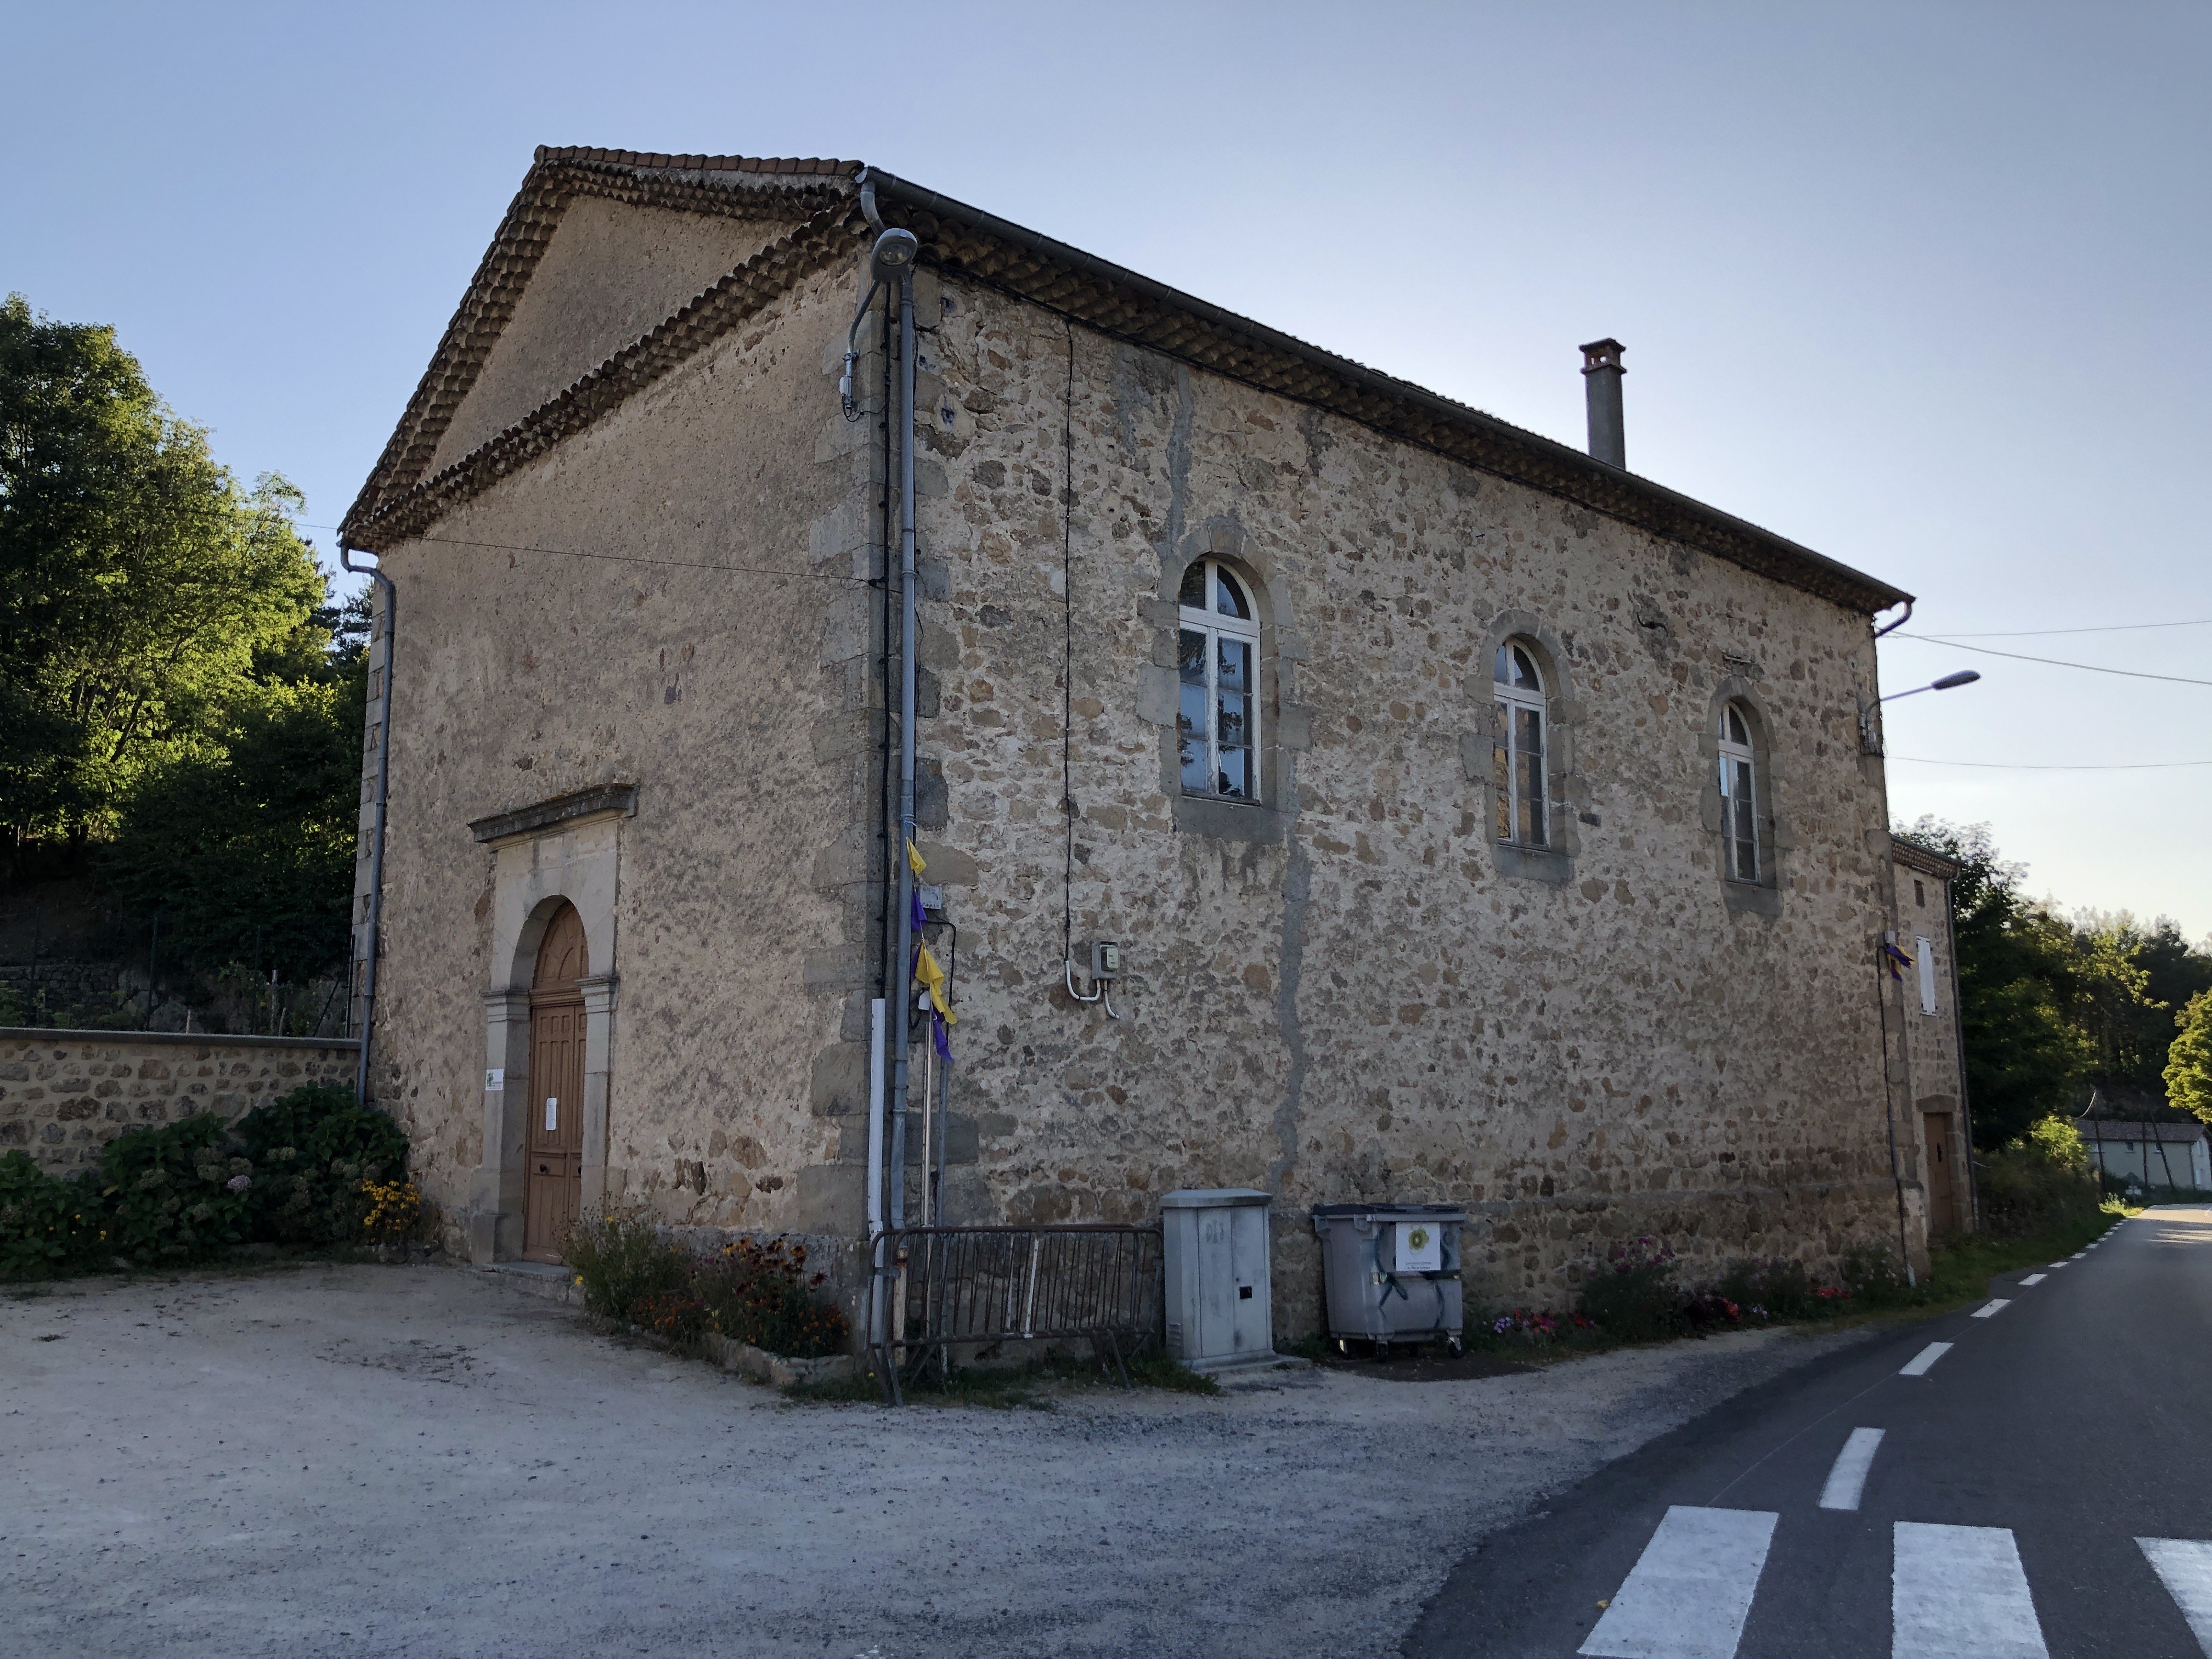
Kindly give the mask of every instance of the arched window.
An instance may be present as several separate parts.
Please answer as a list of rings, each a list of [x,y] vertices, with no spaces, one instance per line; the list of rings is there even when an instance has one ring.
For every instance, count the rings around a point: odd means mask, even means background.
[[[1753,754],[1750,724],[1739,705],[1730,702],[1721,709],[1718,724],[1718,764],[1728,878],[1755,884],[1761,879]]]
[[[1497,840],[1535,848],[1548,842],[1545,748],[1547,707],[1545,685],[1533,653],[1522,641],[1509,638],[1498,647],[1493,671],[1495,696],[1494,780]]]
[[[1255,676],[1260,635],[1257,611],[1249,592],[1231,571],[1211,558],[1194,562],[1185,573],[1180,592],[1179,656],[1181,684],[1178,733],[1182,789],[1188,794],[1251,801],[1260,793],[1257,764],[1260,718]]]

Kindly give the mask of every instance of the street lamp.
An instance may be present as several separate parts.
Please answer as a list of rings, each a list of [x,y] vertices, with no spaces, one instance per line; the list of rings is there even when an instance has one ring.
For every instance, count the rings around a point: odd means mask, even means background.
[[[1926,685],[1878,699],[1882,703],[1929,690],[1945,690],[1978,682],[1981,677],[1978,671],[1962,671],[1942,678]]]

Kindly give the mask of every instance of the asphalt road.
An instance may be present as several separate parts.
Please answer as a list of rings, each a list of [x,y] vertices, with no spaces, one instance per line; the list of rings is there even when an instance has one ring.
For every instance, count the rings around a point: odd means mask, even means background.
[[[1730,1402],[1589,1478],[1545,1512],[1490,1540],[1456,1568],[1403,1644],[1407,1659],[1586,1655],[1612,1659],[2198,1659],[2212,1644],[2212,1208],[2176,1206],[2121,1224],[2076,1259],[2001,1277],[1987,1302],[1817,1361]]]

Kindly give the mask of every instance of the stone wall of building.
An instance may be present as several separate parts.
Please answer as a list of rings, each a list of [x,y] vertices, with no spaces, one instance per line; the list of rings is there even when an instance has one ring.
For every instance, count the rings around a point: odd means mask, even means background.
[[[1942,1232],[1973,1225],[1969,1109],[1962,1075],[1948,864],[1902,842],[1897,844],[1893,878],[1897,943],[1916,960],[1886,987],[1900,1040],[1902,1066],[1895,1091],[1899,1114],[1900,1160],[1914,1185],[1927,1189],[1934,1149],[1929,1141],[1930,1114],[1940,1115],[1947,1142],[1942,1153],[1953,1173],[1954,1210],[1951,1217],[1930,1216],[1935,1231]],[[1919,965],[1923,957],[1932,968],[1933,1010],[1926,1007]]]
[[[351,1086],[357,1069],[358,1044],[350,1041],[132,1032],[94,1032],[0,1028],[0,1152],[21,1149],[48,1171],[66,1174],[97,1161],[100,1146],[128,1128],[154,1126],[208,1111],[234,1120],[261,1103],[310,1083]]]
[[[948,1217],[976,1222],[1147,1218],[1170,1188],[1251,1184],[1276,1194],[1278,1329],[1310,1329],[1319,1315],[1310,1205],[1358,1198],[1468,1204],[1474,1297],[1562,1304],[1615,1241],[1663,1236],[1701,1273],[1737,1255],[1835,1256],[1921,1225],[1917,1181],[1893,1165],[1877,947],[1893,905],[1881,763],[1860,753],[1856,712],[1876,673],[1866,617],[1317,411],[1096,334],[998,293],[922,275],[922,849],[958,931]],[[418,1175],[448,1209],[463,1208],[486,1150],[484,998],[513,985],[514,940],[493,938],[495,854],[470,839],[470,821],[603,783],[635,782],[611,914],[607,1189],[682,1224],[849,1234],[860,1225],[869,1004],[881,966],[882,588],[883,428],[839,415],[835,385],[856,284],[852,270],[807,282],[750,326],[490,489],[387,560],[402,591],[377,1093],[416,1136]],[[1245,575],[1262,605],[1263,799],[1250,806],[1185,800],[1175,784],[1176,592],[1187,564],[1212,556]],[[1498,846],[1491,827],[1492,655],[1505,636],[1530,641],[1552,681],[1553,848],[1534,855]],[[1723,878],[1714,722],[1729,699],[1754,716],[1767,869],[1756,885]],[[1096,938],[1124,945],[1116,1017],[1067,994],[1064,962]],[[576,550],[596,559],[465,550],[461,544]]]

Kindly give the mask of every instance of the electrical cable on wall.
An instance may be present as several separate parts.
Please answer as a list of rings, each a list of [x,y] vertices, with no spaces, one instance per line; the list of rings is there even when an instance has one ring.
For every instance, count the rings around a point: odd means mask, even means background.
[[[1061,810],[1064,822],[1063,941],[1064,983],[1070,997],[1079,1002],[1096,1002],[1103,993],[1097,989],[1086,997],[1076,991],[1073,975],[1072,895],[1075,805],[1072,793],[1072,684],[1073,607],[1072,560],[1073,336],[1072,318],[1063,317],[1066,346],[1066,366],[1063,417],[1063,740]]]

